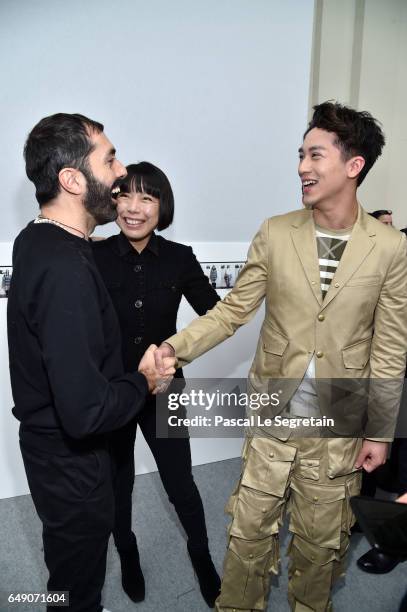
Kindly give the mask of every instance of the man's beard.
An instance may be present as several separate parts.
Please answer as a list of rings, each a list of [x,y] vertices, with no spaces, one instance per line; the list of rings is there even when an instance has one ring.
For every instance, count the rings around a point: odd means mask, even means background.
[[[97,225],[102,225],[116,220],[117,216],[117,209],[112,199],[111,187],[109,187],[97,180],[89,169],[83,168],[81,170],[85,177],[87,182],[87,189],[83,203],[86,210],[94,219]]]

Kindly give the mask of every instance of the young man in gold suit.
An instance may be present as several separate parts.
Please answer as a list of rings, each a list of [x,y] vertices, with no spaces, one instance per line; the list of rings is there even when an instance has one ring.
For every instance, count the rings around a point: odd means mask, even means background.
[[[288,501],[291,516],[289,528],[293,535],[290,545],[289,600],[293,612],[324,612],[332,609],[331,588],[337,577],[342,574],[353,518],[348,499],[359,492],[361,468],[369,472],[384,463],[398,410],[405,367],[407,340],[407,259],[405,235],[369,216],[357,201],[357,189],[382,151],[384,136],[376,120],[368,112],[359,112],[334,102],[317,105],[299,151],[299,171],[304,209],[264,220],[249,249],[248,260],[233,290],[207,314],[191,323],[185,330],[170,338],[155,352],[158,367],[165,356],[175,355],[183,366],[232,335],[238,327],[249,321],[265,299],[265,316],[248,382],[253,391],[258,391],[284,388],[278,408],[269,407],[271,417],[282,414],[304,420],[317,415],[334,416],[335,426],[323,437],[299,437],[277,433],[276,427],[249,437],[244,452],[244,470],[227,508],[232,515],[221,592],[216,604],[217,610],[266,610],[270,575],[278,571],[278,531]]]

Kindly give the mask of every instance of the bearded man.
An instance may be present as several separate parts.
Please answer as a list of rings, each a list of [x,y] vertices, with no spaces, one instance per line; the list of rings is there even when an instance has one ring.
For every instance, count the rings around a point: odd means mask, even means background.
[[[27,176],[35,186],[41,214],[16,237],[13,253],[13,274],[8,303],[8,334],[11,382],[15,406],[12,412],[20,422],[20,445],[32,499],[43,525],[44,558],[49,572],[48,591],[69,591],[69,611],[74,612],[98,612],[102,611],[101,594],[105,575],[107,547],[114,520],[114,502],[108,440],[108,434],[133,419],[143,405],[147,393],[156,387],[157,379],[152,352],[140,363],[139,372],[123,373],[119,326],[112,303],[94,262],[88,238],[95,226],[114,220],[117,215],[112,193],[115,181],[126,174],[125,167],[115,158],[115,149],[103,132],[103,125],[79,114],[59,113],[41,120],[29,134],[24,150]],[[174,370],[169,360],[167,373],[172,374]],[[47,611],[55,610],[56,606],[48,605]]]

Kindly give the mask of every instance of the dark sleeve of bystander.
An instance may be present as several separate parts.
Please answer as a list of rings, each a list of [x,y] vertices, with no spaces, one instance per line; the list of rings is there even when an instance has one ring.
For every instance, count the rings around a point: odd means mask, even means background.
[[[210,283],[208,278],[203,271],[193,252],[191,247],[188,247],[188,252],[184,260],[185,269],[184,273],[182,290],[185,297],[196,313],[200,316],[205,314],[208,310],[212,309],[220,298],[215,290]]]

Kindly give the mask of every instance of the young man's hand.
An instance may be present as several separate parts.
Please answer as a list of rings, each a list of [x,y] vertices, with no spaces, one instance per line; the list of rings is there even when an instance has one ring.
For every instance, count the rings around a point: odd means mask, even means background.
[[[164,376],[165,368],[165,359],[172,358],[175,364],[175,351],[173,347],[169,344],[164,341],[155,351],[154,355],[156,368],[162,376]]]
[[[358,469],[362,467],[369,473],[373,471],[378,467],[386,462],[388,449],[388,442],[380,442],[368,440],[364,440],[361,450],[355,462],[355,468]]]
[[[149,389],[154,395],[158,392],[164,392],[170,383],[175,373],[175,357],[164,357],[162,360],[162,367],[160,373],[157,368],[154,357],[154,353],[157,349],[156,345],[153,344],[149,346],[139,364],[138,371],[146,377]]]

